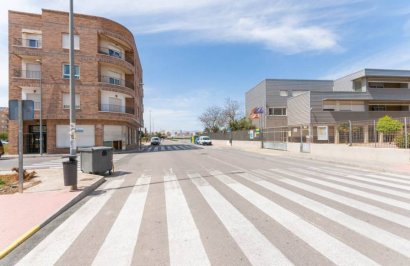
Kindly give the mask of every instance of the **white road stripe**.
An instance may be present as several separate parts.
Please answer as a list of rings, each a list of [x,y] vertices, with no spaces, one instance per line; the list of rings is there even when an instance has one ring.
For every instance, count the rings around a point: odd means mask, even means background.
[[[248,220],[233,206],[214,188],[203,178],[198,174],[189,174],[189,176],[207,202],[229,232],[238,245],[253,265],[293,265],[267,238]]]
[[[148,191],[151,178],[144,176],[137,180],[136,184],[122,208],[116,220],[94,260],[92,265],[118,265],[116,266],[125,265],[131,265],[133,257],[134,248],[137,242],[139,230],[141,223],[143,214]]]
[[[376,184],[389,186],[392,187],[406,190],[410,190],[410,181],[409,184],[400,184],[392,183],[393,180],[390,178],[385,178],[372,175],[375,179],[370,176],[358,176],[357,174],[347,173],[341,173],[330,170],[323,169],[312,167],[309,168],[312,169],[312,170],[330,174],[336,174],[340,176],[345,176],[354,179],[369,182]],[[378,178],[387,181],[382,181],[375,178]],[[404,182],[406,181],[401,181]]]
[[[168,229],[169,252],[171,265],[210,265],[207,255],[202,243],[199,232],[196,226],[185,198],[182,190],[175,175],[168,175],[164,177],[164,179],[166,206]]]
[[[397,214],[369,204],[333,193],[313,186],[302,183],[292,179],[278,179],[277,181],[285,183],[299,188],[304,190],[318,195],[340,203],[352,208],[358,209],[359,210],[381,218],[401,225],[410,228],[410,218],[399,214]],[[260,172],[260,174],[267,175],[265,174]],[[258,183],[261,181],[255,181]],[[243,174],[243,176],[248,174]]]
[[[296,173],[289,171],[278,169],[269,169],[272,171],[281,174],[285,174],[311,182],[322,185],[342,191],[359,196],[363,197],[386,204],[404,209],[410,210],[410,204],[405,203],[401,201],[378,195],[379,194],[370,193],[356,189],[344,186],[330,182],[324,180],[311,177],[307,177],[304,175]]]
[[[372,177],[388,181],[397,182],[402,184],[406,184],[410,185],[410,179],[405,180],[405,178],[402,178],[400,179],[385,175],[377,174],[368,174],[365,176]]]
[[[75,212],[49,235],[42,241],[23,258],[19,261],[17,265],[54,265],[57,261],[65,252],[84,229],[97,214],[105,204],[111,197],[115,191],[114,188],[118,188],[122,184],[123,180],[114,180],[105,185],[104,188],[97,191],[102,191],[106,188],[106,192],[98,196],[95,196],[91,198],[80,208]]]
[[[339,265],[377,265],[377,263],[340,241],[307,222],[300,217],[296,215],[247,187],[237,182],[231,178],[216,171],[210,172],[222,182],[262,211],[278,222],[293,233],[330,260]]]
[[[292,169],[295,171],[305,173],[313,174],[317,176],[331,180],[342,182],[346,184],[354,185],[363,188],[365,188],[384,193],[402,197],[408,199],[410,199],[410,193],[402,192],[396,190],[385,188],[379,187],[381,186],[365,184],[360,182],[350,180],[339,177],[329,175],[308,170],[300,169]]]

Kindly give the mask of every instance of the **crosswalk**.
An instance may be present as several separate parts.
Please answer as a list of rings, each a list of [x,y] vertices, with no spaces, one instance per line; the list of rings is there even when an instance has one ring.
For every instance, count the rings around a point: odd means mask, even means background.
[[[54,159],[41,162],[37,163],[27,164],[29,165],[24,165],[23,168],[27,170],[38,169],[59,169],[63,168],[63,164],[62,166],[63,161],[67,161],[67,159],[59,158],[58,159]],[[120,160],[122,158],[126,156],[126,154],[114,154],[113,158],[113,162],[114,164]],[[78,160],[77,167],[78,171],[81,171],[81,161],[79,157]]]
[[[156,152],[173,151],[190,150],[194,150],[201,149],[203,148],[194,145],[184,144],[176,144],[172,145],[168,144],[168,145],[147,146],[144,146],[141,150],[141,152],[145,153],[150,152]]]
[[[209,169],[199,172],[174,173],[172,169],[160,178],[161,182],[153,182],[154,178],[147,172],[132,181],[133,186],[125,186],[131,177],[127,176],[107,182],[98,190],[106,192],[96,194],[27,254],[17,265],[70,265],[74,262],[64,261],[64,254],[73,249],[82,249],[72,244],[79,235],[88,233],[86,227],[89,222],[105,218],[101,210],[111,201],[115,201],[114,196],[118,188],[131,187],[114,222],[101,242],[94,243],[96,251],[92,253],[92,265],[140,265],[149,252],[136,248],[137,244],[156,233],[144,231],[142,224],[147,220],[153,223],[161,223],[167,228],[162,232],[169,243],[158,243],[158,248],[163,247],[170,265],[239,265],[226,255],[228,250],[240,257],[241,264],[264,265],[327,264],[346,265],[410,265],[410,177],[405,175],[364,171],[351,168],[321,166],[293,167],[288,165],[280,168],[255,169],[247,171],[225,172],[215,169]],[[159,206],[158,200],[165,200],[165,210],[148,208],[147,206]],[[154,187],[164,194],[150,196]],[[218,249],[209,243],[221,243]],[[213,228],[207,228],[211,223]],[[229,246],[225,243],[235,243]]]

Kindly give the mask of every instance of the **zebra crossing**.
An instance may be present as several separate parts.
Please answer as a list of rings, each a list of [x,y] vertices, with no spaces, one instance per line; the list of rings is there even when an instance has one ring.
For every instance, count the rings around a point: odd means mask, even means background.
[[[180,144],[168,145],[170,144],[166,145],[148,146],[144,146],[141,150],[140,152],[144,153],[151,152],[155,152],[172,151],[189,150],[193,150],[200,149],[202,148],[197,146],[186,144]]]
[[[214,221],[224,229],[238,248],[235,252],[243,256],[243,264],[262,265],[296,265],[302,261],[309,264],[364,265],[410,265],[410,177],[405,175],[365,171],[359,172],[352,168],[331,168],[326,166],[290,167],[255,169],[249,171],[225,172],[215,169],[209,169],[199,172],[176,173],[171,170],[160,177],[161,182],[153,182],[155,177],[146,172],[132,181],[133,185],[108,233],[101,244],[97,242],[91,265],[140,265],[145,251],[135,249],[138,241],[154,232],[141,231],[141,224],[148,215],[150,221],[164,223],[167,229],[164,233],[168,242],[162,252],[168,254],[169,265],[210,265],[221,264],[220,256],[225,258],[224,264],[232,264],[230,258],[209,246],[207,238],[216,238],[223,245],[227,239],[209,230],[206,222],[198,222],[198,212],[209,213],[205,220]],[[50,265],[75,263],[61,260],[68,249],[82,248],[71,246],[77,236],[87,233],[86,224],[97,219],[104,219],[104,213],[99,212],[112,199],[117,189],[123,188],[130,175],[107,182],[99,190],[106,193],[98,193],[82,206],[19,261],[18,265]],[[165,200],[164,220],[158,210],[149,209],[149,200]],[[148,197],[153,186],[160,186],[164,196]],[[206,210],[194,209],[198,200],[204,201]],[[195,193],[187,193],[190,187]],[[308,261],[311,256],[315,261]]]
[[[27,164],[29,165],[24,165],[23,168],[27,170],[38,169],[60,169],[64,167],[62,165],[63,161],[67,161],[67,159],[59,158],[58,159],[54,159],[41,162],[37,163]],[[120,160],[122,158],[126,156],[126,154],[114,154],[113,158],[113,162],[114,164]],[[77,167],[78,171],[81,171],[81,161],[79,157],[78,160]]]

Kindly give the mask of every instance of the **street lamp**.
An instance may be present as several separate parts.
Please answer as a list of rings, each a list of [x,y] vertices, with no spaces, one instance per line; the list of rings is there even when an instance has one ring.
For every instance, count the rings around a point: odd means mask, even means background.
[[[36,59],[36,63],[37,61],[40,65],[40,89],[39,87],[40,93],[40,100],[39,121],[39,126],[40,140],[39,138],[40,146],[40,154],[42,157],[43,153],[43,134],[42,117],[42,66],[43,68],[41,59]]]

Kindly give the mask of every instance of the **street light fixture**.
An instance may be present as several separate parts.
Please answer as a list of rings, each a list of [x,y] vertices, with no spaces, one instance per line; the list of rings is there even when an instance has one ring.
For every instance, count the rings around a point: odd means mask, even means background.
[[[42,68],[43,68],[41,59],[37,59],[36,62],[38,62],[40,65],[40,89],[39,87],[40,93],[40,101],[39,106],[40,104],[39,117],[39,128],[40,140],[39,138],[40,146],[40,154],[42,157],[43,153],[43,133],[42,116]]]

